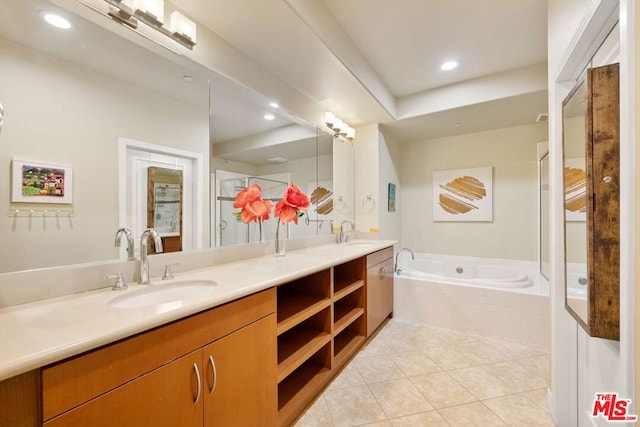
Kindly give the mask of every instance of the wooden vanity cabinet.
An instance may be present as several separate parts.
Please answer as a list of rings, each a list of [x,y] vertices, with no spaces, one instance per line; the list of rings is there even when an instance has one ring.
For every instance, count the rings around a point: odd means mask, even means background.
[[[42,374],[44,427],[93,426],[129,426],[134,427],[155,426],[275,426],[277,416],[276,388],[275,305],[275,290],[271,289],[241,299],[68,360],[43,369]]]
[[[367,256],[367,274],[366,278],[367,294],[367,337],[371,336],[380,326],[386,318],[393,314],[393,248],[390,247],[371,254]]]

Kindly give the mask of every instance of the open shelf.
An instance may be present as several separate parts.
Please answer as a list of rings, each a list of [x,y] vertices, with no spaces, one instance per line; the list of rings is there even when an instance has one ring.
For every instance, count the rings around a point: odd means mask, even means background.
[[[331,371],[327,365],[330,354],[330,344],[327,344],[315,354],[278,385],[278,424],[281,426],[290,426],[300,413],[300,408],[306,407],[320,392],[324,388],[331,378]]]
[[[340,333],[334,336],[334,366],[340,367],[356,352],[365,341],[364,330],[364,318],[362,315],[353,323],[348,326]]]
[[[278,346],[278,382],[280,382],[306,361],[321,348],[331,341],[331,312],[330,307],[328,307],[282,334],[278,336],[277,340]]]
[[[341,278],[339,279],[334,279],[334,301],[339,300],[361,288],[364,286],[364,280],[360,280],[348,279]]]
[[[280,335],[326,308],[330,306],[331,302],[330,298],[319,299],[313,296],[303,295],[297,296],[291,295],[283,299],[282,304],[278,306],[277,316],[278,320],[277,329],[277,334]]]
[[[340,313],[336,310],[334,325],[334,334],[339,334],[346,328],[359,318],[364,315],[364,308],[360,307],[354,308],[347,308],[344,312]]]
[[[333,289],[334,299],[339,298],[351,292],[358,287],[356,283],[362,281],[362,285],[364,284],[365,272],[365,258],[357,258],[357,259],[338,265],[333,268],[334,274],[334,287]]]

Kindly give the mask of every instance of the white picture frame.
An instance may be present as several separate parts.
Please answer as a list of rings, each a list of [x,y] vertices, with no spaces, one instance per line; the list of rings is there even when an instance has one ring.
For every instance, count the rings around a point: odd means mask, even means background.
[[[71,204],[73,201],[73,171],[72,166],[68,164],[56,163],[18,158],[12,158],[12,166],[11,203],[36,203],[59,204]]]

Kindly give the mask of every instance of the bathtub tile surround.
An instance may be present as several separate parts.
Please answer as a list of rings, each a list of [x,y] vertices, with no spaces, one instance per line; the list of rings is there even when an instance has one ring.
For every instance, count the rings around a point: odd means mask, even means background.
[[[394,318],[367,344],[298,421],[295,427],[368,426],[457,426],[466,427],[471,425],[492,426],[553,426],[546,404],[546,391],[550,382],[549,354],[543,347],[488,338],[475,334],[436,327],[417,321],[398,320]]]
[[[447,272],[459,265],[463,272],[492,269],[500,273],[503,265],[505,276],[512,273],[525,276],[525,281],[530,281],[528,286],[511,288],[506,285],[514,280],[502,280],[499,276],[495,282],[495,287],[490,287],[492,281],[484,280],[479,282],[450,279],[442,276],[448,273],[423,275],[411,271],[411,260],[400,259],[401,274],[396,275],[394,287],[394,316],[400,319],[417,320],[431,325],[467,333],[547,347],[550,342],[550,319],[548,289],[547,281],[538,273],[535,262],[424,254],[416,254],[416,263],[446,265]],[[467,348],[461,354],[476,361],[492,361],[497,351],[492,348]],[[458,354],[447,353],[446,357],[453,357],[464,366],[464,359]],[[518,285],[524,281],[517,280]]]

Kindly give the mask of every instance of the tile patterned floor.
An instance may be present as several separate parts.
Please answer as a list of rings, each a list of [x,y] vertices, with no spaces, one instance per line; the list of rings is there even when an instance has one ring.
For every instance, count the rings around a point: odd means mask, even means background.
[[[387,323],[374,339],[360,352],[298,421],[295,427],[390,426],[394,427],[441,426],[482,426],[554,426],[546,407],[546,390],[549,385],[549,356],[546,349],[473,335],[394,319]]]

